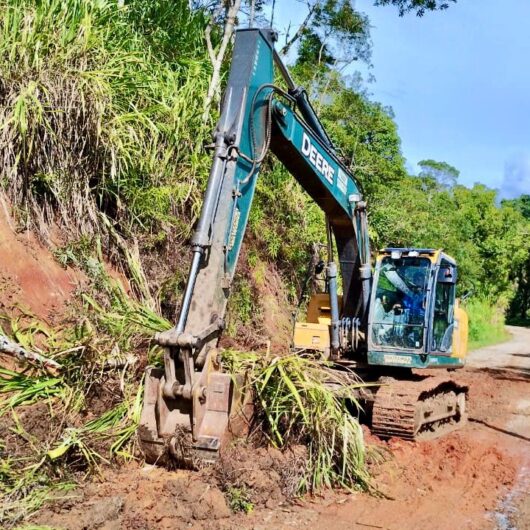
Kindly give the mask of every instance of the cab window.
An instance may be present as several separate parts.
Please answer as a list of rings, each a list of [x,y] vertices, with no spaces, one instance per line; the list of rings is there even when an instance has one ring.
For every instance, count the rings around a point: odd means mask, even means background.
[[[424,342],[424,334],[426,299],[426,295],[431,265],[430,260],[425,258],[413,257],[393,258],[388,256],[383,258],[379,270],[376,288],[372,325],[372,341],[377,345],[385,347],[422,349]]]

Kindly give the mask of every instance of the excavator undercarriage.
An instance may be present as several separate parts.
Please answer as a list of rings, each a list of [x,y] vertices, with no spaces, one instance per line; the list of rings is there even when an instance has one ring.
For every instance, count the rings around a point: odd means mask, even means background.
[[[435,438],[458,428],[465,424],[467,420],[466,404],[468,388],[446,377],[433,376],[429,377],[407,380],[391,378],[384,378],[379,381],[381,385],[376,393],[372,408],[371,431],[375,434],[383,438],[397,437],[409,440],[419,440]]]

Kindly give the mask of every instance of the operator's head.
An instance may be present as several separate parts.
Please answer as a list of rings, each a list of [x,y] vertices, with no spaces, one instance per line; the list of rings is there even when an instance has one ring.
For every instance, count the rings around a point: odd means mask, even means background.
[[[391,308],[393,304],[393,302],[388,299],[390,298],[386,295],[383,295],[381,299],[382,304],[385,311],[388,312]]]

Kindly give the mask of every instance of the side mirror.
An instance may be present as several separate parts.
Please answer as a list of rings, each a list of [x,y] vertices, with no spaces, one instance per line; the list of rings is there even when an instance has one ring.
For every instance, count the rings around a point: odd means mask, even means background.
[[[443,266],[439,269],[437,277],[437,282],[441,283],[457,284],[457,268],[451,265],[447,266]]]

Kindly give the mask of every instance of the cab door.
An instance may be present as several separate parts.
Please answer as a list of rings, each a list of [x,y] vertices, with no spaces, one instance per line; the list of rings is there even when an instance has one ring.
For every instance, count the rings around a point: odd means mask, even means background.
[[[457,272],[456,265],[443,258],[442,258],[437,272],[431,308],[432,321],[429,332],[429,353],[451,356],[453,352],[453,336],[455,332],[455,307]]]

